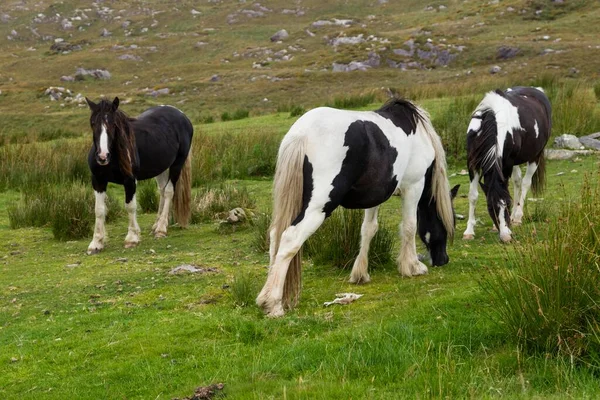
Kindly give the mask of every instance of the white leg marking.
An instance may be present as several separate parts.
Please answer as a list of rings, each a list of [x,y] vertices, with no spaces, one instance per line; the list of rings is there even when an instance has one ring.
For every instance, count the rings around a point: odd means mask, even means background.
[[[511,222],[517,224],[518,224],[522,221],[516,221],[515,217],[518,214],[520,193],[522,181],[522,175],[520,166],[514,166],[512,174],[513,186],[514,189],[513,194],[513,198],[515,202],[511,216]]]
[[[400,228],[401,242],[401,250],[398,259],[398,268],[401,275],[409,277],[412,276],[426,274],[428,271],[426,265],[419,261],[416,250],[415,237],[417,229],[417,208],[419,200],[423,191],[424,183],[424,178],[421,181],[408,187],[403,190],[402,220]]]
[[[378,229],[377,214],[378,216],[378,206],[370,209],[366,209],[361,229],[361,245],[359,254],[354,262],[349,281],[357,284],[362,283],[366,283],[370,281],[370,277],[368,273],[368,256],[370,244],[371,241]]]
[[[106,237],[105,222],[106,212],[107,212],[105,203],[106,201],[106,192],[95,192],[95,214],[96,218],[95,222],[94,235],[92,240],[88,247],[87,253],[91,255],[100,252],[104,247],[104,242]]]
[[[325,218],[325,214],[321,211],[322,207],[317,210],[307,210],[304,219],[296,225],[288,227],[282,234],[278,251],[275,258],[275,262],[270,267],[266,283],[258,296],[256,301],[259,306],[263,308],[268,315],[272,317],[278,317],[284,315],[284,311],[282,301],[284,285],[290,262],[310,235],[314,233],[323,222]]]
[[[536,138],[540,137],[539,136],[539,129],[537,120],[535,120],[534,129],[536,134]]]
[[[128,233],[125,239],[125,247],[128,248],[134,247],[138,245],[140,241],[140,229],[137,220],[136,216],[137,208],[136,196],[135,193],[130,203],[126,203],[125,206],[128,213],[129,221]]]
[[[171,203],[174,195],[174,188],[170,180],[164,188],[164,203],[163,208],[157,222],[155,233],[155,237],[158,238],[165,237],[167,233],[167,228],[169,220],[169,216]]]
[[[531,186],[532,178],[536,171],[538,166],[534,161],[533,163],[528,163],[527,166],[526,172],[521,184],[521,189],[518,198],[515,194],[515,198],[518,201],[516,210],[513,219],[513,223],[519,224],[522,222],[523,212],[524,205],[526,200],[526,196]]]
[[[275,253],[275,245],[276,237],[277,233],[275,229],[272,229],[269,233],[269,239],[270,237],[269,244],[269,251],[270,261],[269,266],[273,265],[275,258],[276,254]]]
[[[156,221],[153,225],[152,229],[152,233],[155,233],[164,208],[165,192],[165,188],[168,182],[169,170],[167,169],[155,178],[156,180],[159,193],[159,204]]]
[[[505,217],[506,203],[502,200],[499,204],[499,213],[498,217],[499,227],[499,231],[500,239],[504,242],[508,242],[511,240],[511,236],[512,232],[508,227]]]
[[[474,229],[476,224],[475,210],[478,197],[479,173],[475,173],[473,179],[470,183],[470,188],[468,197],[469,199],[469,216],[466,229],[463,234],[463,239],[468,240],[474,239],[475,235]]]

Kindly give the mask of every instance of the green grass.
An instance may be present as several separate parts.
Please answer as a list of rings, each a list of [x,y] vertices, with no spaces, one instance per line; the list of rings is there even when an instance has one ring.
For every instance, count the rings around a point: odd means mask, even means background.
[[[573,398],[596,397],[600,387],[592,366],[572,366],[568,358],[526,352],[515,335],[508,335],[489,317],[495,307],[478,285],[479,278],[492,272],[505,270],[514,246],[500,244],[482,207],[480,233],[476,242],[455,241],[449,248],[450,265],[431,269],[428,276],[402,280],[393,264],[373,270],[369,285],[355,286],[347,283],[348,272],[305,258],[303,292],[299,307],[280,320],[266,319],[250,301],[265,280],[268,254],[253,250],[254,232],[247,230],[224,236],[215,231],[212,224],[191,225],[188,229],[170,229],[168,238],[156,241],[148,232],[155,215],[140,214],[143,239],[136,249],[123,249],[123,239],[128,229],[125,216],[107,226],[109,239],[105,251],[96,256],[84,255],[90,238],[65,242],[55,241],[49,228],[9,229],[7,213],[0,213],[0,358],[0,395],[4,398],[170,398],[190,395],[195,387],[223,381],[227,398],[344,398],[451,397],[563,398],[566,392]],[[578,197],[584,172],[597,169],[597,157],[585,157],[577,162],[548,162],[548,186],[544,202],[565,202]],[[249,181],[242,183],[255,198],[258,212],[269,212],[270,181]],[[380,208],[380,221],[393,228],[399,221],[400,199],[392,198]],[[169,275],[171,268],[185,263],[218,268],[218,273]],[[351,305],[322,308],[338,292],[357,292],[365,295]],[[514,231],[517,245],[528,236],[537,223],[526,223]],[[19,195],[10,190],[0,194],[0,210],[18,199]],[[456,200],[457,214],[467,214],[467,200],[463,191]],[[450,183],[466,186],[467,176],[454,176]],[[121,203],[123,191],[115,187],[110,194]],[[245,307],[235,306],[238,298],[251,303]],[[464,230],[466,221],[458,221],[457,231]],[[557,210],[549,209],[549,217],[555,219]],[[450,167],[452,173],[463,167]]]

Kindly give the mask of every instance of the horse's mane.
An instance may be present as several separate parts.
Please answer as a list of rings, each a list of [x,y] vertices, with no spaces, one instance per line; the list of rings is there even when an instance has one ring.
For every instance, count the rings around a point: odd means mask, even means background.
[[[136,145],[135,136],[132,123],[136,119],[130,117],[124,112],[118,109],[113,112],[115,128],[115,144],[117,148],[119,159],[119,165],[123,173],[127,176],[133,176],[133,166],[136,161]],[[112,110],[112,102],[103,99],[99,102],[98,106],[101,113],[107,113]]]
[[[480,131],[476,134],[467,136],[467,148],[468,152],[467,156],[469,169],[473,171],[480,171],[484,174],[495,168],[503,179],[502,169],[500,163],[502,161],[497,158],[497,130],[496,117],[494,111],[490,109],[480,109],[481,126]]]
[[[399,119],[406,121],[410,124],[411,130],[409,133],[415,132],[419,122],[425,122],[426,118],[422,109],[410,101],[401,97],[395,96],[387,101],[384,105],[375,111],[380,114],[387,114]]]

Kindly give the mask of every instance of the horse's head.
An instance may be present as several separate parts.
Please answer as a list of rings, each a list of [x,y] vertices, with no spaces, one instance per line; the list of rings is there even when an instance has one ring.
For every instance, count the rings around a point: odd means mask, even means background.
[[[488,212],[493,221],[494,224],[499,231],[500,238],[503,242],[507,242],[511,240],[510,223],[510,212],[512,204],[512,200],[509,193],[507,183],[499,179],[493,177],[481,184],[481,186],[486,196]]]
[[[431,201],[419,205],[417,212],[418,228],[418,234],[425,245],[429,253],[429,257],[433,266],[441,266],[446,264],[450,261],[446,250],[448,239],[448,232],[443,222],[438,213],[436,201],[435,197],[431,197]],[[457,185],[451,189],[450,194],[451,201],[455,198],[460,185]]]
[[[96,150],[95,158],[97,163],[103,166],[108,165],[111,159],[111,154],[110,150],[115,139],[115,120],[117,111],[119,104],[119,100],[116,96],[112,102],[103,99],[97,104],[90,100],[86,96],[86,100],[91,111],[90,123],[93,133],[93,139]]]

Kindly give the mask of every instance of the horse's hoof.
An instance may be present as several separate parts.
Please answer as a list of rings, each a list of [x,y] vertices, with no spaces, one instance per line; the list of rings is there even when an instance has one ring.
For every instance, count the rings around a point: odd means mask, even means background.
[[[167,236],[166,232],[162,232],[156,231],[154,235],[156,239],[166,238],[165,237]]]
[[[514,226],[520,226],[522,224],[522,220],[512,220],[511,223]]]
[[[140,242],[125,242],[124,247],[127,248],[132,248],[136,247],[139,243]]]
[[[103,250],[100,248],[89,248],[87,251],[87,255],[94,255],[99,253]]]
[[[512,239],[510,234],[501,234],[500,236],[500,240],[504,243],[508,243],[511,242]]]
[[[350,276],[349,281],[349,283],[360,285],[361,284],[366,284],[370,282],[370,277],[368,274],[365,276],[357,276],[359,277]]]
[[[473,234],[464,234],[463,236],[463,240],[473,240],[475,239],[475,235]]]
[[[285,313],[282,307],[276,307],[275,309],[270,312],[267,313],[267,317],[270,318],[279,318],[284,316],[285,314]]]

